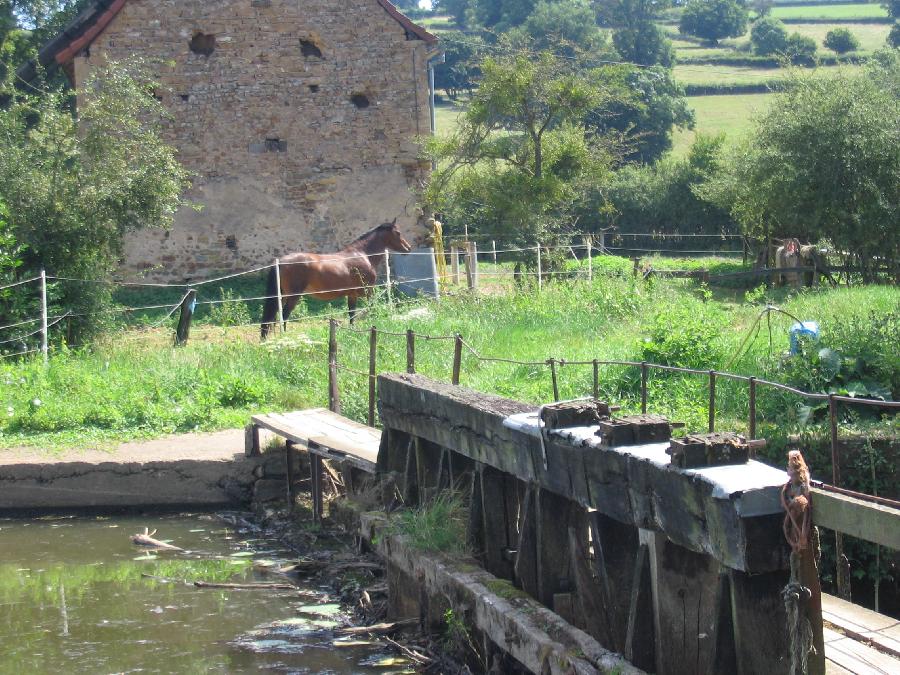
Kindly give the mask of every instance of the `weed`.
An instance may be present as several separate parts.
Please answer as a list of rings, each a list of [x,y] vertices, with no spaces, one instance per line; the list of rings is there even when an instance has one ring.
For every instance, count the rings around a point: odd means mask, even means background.
[[[452,554],[466,554],[469,550],[466,531],[467,523],[467,513],[460,496],[450,492],[441,492],[432,501],[418,508],[404,511],[394,518],[392,525],[392,533],[404,535],[412,547],[419,550],[430,551]]]

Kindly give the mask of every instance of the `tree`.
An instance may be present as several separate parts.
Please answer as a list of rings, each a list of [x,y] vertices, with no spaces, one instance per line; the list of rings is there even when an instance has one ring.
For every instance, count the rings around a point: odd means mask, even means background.
[[[585,53],[598,53],[604,49],[606,42],[605,36],[596,24],[594,13],[585,0],[573,0],[553,1],[541,0],[535,6],[533,11],[519,28],[514,30],[511,37],[514,42],[528,40],[530,48],[539,50],[543,49],[564,50],[567,56],[573,57],[577,51]]]
[[[837,53],[842,54],[857,50],[860,44],[855,35],[847,28],[840,27],[829,31],[826,35],[823,45],[827,48]]]
[[[855,262],[867,280],[876,277],[875,268],[885,261],[893,265],[892,274],[900,272],[900,136],[900,53],[884,52],[870,62],[861,74],[839,69],[836,75],[803,74],[793,69],[783,92],[776,95],[768,110],[756,120],[753,133],[743,142],[723,155],[723,169],[698,189],[700,195],[729,210],[746,234],[758,239],[796,237],[813,242],[827,237],[848,261]]]
[[[793,63],[811,63],[816,52],[817,48],[815,40],[811,37],[795,32],[788,36],[785,52],[790,58]]]
[[[716,45],[720,39],[728,37],[739,37],[746,32],[748,14],[746,9],[733,0],[689,0],[684,8],[679,25],[679,30],[683,33],[698,36]]]
[[[759,55],[767,55],[784,53],[787,48],[788,40],[788,33],[783,23],[779,20],[772,17],[763,17],[754,22],[751,27],[751,42],[754,52]]]
[[[434,0],[432,6],[435,12],[449,15],[455,25],[461,28],[467,27],[469,22],[469,16],[474,10],[472,0]]]
[[[602,111],[593,111],[586,120],[587,126],[603,133],[617,132],[627,140],[626,160],[651,163],[661,158],[672,146],[673,127],[694,128],[694,112],[688,105],[682,86],[676,82],[670,69],[659,66],[644,68],[638,68],[628,65],[615,65],[602,68],[604,80],[616,94]]]
[[[900,0],[887,0],[881,4],[887,11],[890,16],[896,19],[900,17]]]
[[[664,32],[655,22],[656,15],[668,5],[668,0],[611,0],[602,4],[598,12],[602,23],[613,28],[613,43],[623,60],[644,65],[654,65],[673,66],[675,58],[675,53],[670,40],[666,37]]]
[[[32,272],[43,266],[51,274],[95,281],[105,280],[118,268],[124,232],[144,227],[166,227],[181,202],[180,194],[188,185],[187,174],[175,158],[175,151],[161,140],[159,130],[166,113],[152,94],[154,85],[137,66],[109,65],[88,81],[80,95],[77,122],[72,113],[71,97],[63,93],[12,97],[9,107],[0,111],[0,199],[7,203],[9,224],[16,243],[24,248],[23,265]],[[98,311],[110,296],[103,284],[67,284],[62,292],[62,305],[80,315],[73,328],[88,332],[97,327]]]
[[[498,32],[505,32],[524,23],[532,13],[538,0],[473,0],[474,8],[474,15],[479,25],[492,29]]]
[[[463,92],[471,92],[476,85],[476,80],[480,73],[479,64],[486,46],[479,36],[465,34],[459,31],[449,31],[441,35],[441,43],[443,47],[445,56],[444,62],[435,65],[435,87],[446,91],[449,98],[455,100]]]
[[[888,35],[886,40],[888,44],[892,47],[896,48],[900,47],[900,23],[895,23],[892,27]]]
[[[428,149],[440,168],[433,174],[425,194],[426,207],[444,214],[449,225],[465,220],[472,227],[530,246],[570,224],[573,208],[591,186],[604,183],[618,155],[618,142],[604,135],[587,133],[583,123],[586,112],[600,108],[610,97],[597,69],[584,69],[577,60],[563,58],[547,50],[536,54],[512,50],[484,60],[481,83],[452,137],[430,139]]]

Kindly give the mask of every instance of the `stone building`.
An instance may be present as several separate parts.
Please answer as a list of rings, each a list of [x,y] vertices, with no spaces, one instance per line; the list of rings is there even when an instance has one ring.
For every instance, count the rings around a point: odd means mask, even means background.
[[[298,250],[333,251],[371,227],[396,217],[408,239],[419,239],[415,191],[427,177],[430,166],[422,157],[416,139],[431,132],[427,64],[437,53],[436,38],[401,14],[388,0],[97,0],[39,54],[42,64],[63,68],[76,86],[82,85],[95,64],[138,57],[154,65],[161,85],[159,95],[173,117],[165,126],[166,140],[177,148],[180,161],[196,175],[187,199],[202,209],[181,208],[171,231],[145,230],[127,236],[125,270],[156,278],[191,280],[216,272],[242,270],[267,263],[279,255]]]

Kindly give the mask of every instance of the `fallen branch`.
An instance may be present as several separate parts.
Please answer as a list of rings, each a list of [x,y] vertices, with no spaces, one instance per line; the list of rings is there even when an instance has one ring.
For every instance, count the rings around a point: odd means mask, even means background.
[[[286,583],[262,582],[256,583],[225,583],[207,582],[198,580],[193,582],[193,585],[199,588],[239,589],[293,589],[297,588],[295,585]]]
[[[418,619],[409,619],[390,623],[381,623],[368,626],[357,626],[347,627],[339,629],[335,632],[340,634],[355,635],[362,634],[385,635],[401,629],[418,625]]]
[[[401,644],[387,636],[384,636],[385,641],[392,645],[413,661],[421,665],[425,665],[431,663],[433,659]]]
[[[157,531],[155,528],[153,532],[149,532],[149,528],[145,528],[144,533],[138,533],[131,536],[132,543],[136,545],[164,550],[183,551],[184,549],[153,538]]]

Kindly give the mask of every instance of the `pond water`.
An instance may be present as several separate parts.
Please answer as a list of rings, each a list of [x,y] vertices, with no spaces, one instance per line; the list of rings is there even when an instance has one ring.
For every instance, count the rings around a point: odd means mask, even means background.
[[[0,673],[234,673],[249,672],[307,673],[374,673],[403,672],[405,667],[376,642],[336,637],[333,629],[347,622],[328,588],[311,586],[290,590],[245,590],[197,588],[192,581],[243,583],[284,581],[264,568],[291,561],[291,554],[212,515],[154,515],[102,518],[72,517],[29,520],[0,519]],[[158,528],[156,539],[169,540],[187,551],[150,553],[132,544],[129,536],[146,528]]]

